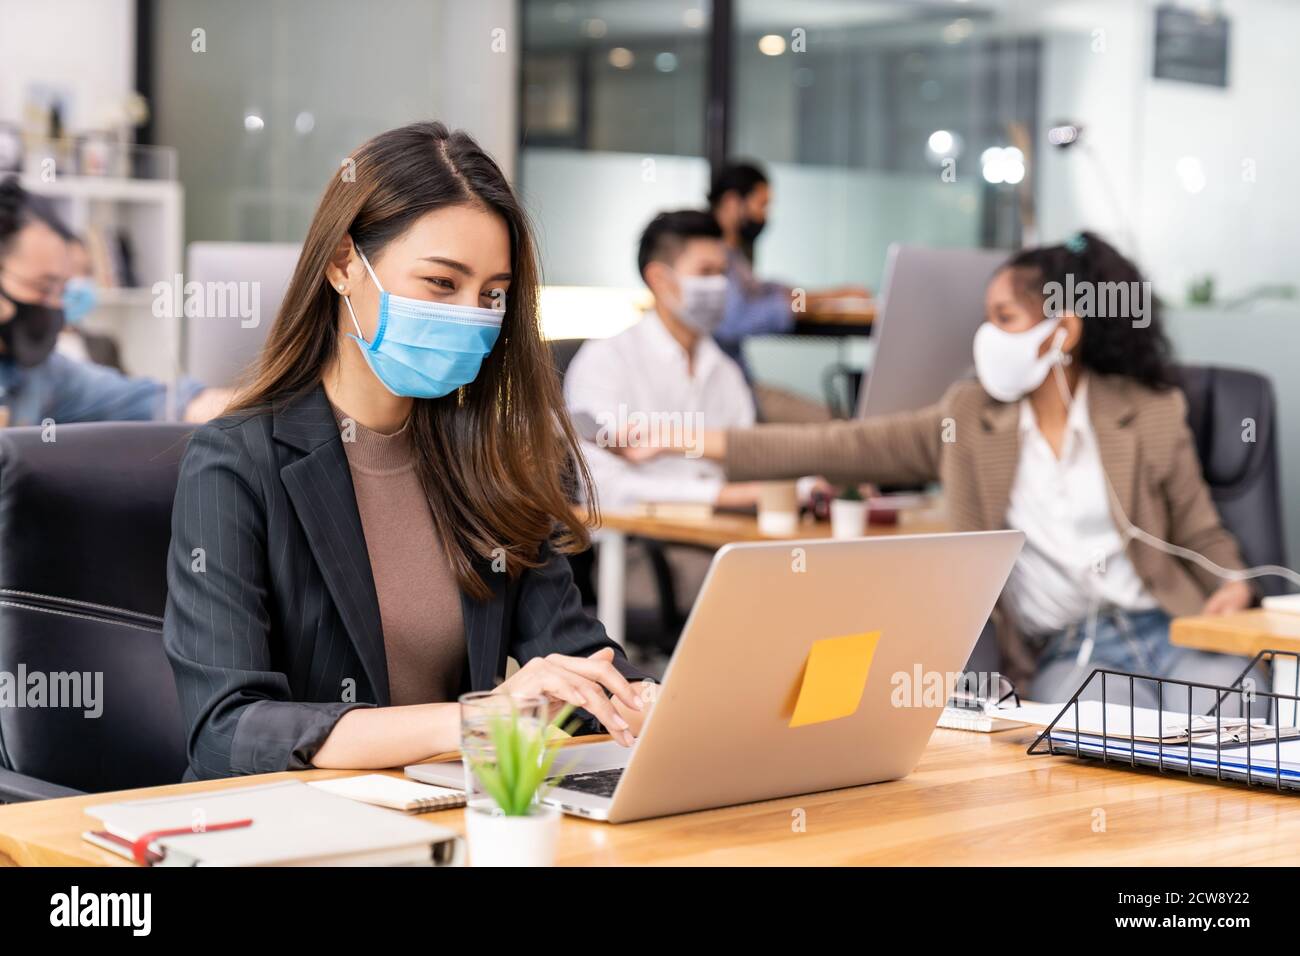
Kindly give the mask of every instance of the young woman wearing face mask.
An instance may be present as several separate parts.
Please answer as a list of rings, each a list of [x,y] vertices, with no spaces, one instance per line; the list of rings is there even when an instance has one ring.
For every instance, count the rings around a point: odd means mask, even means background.
[[[497,165],[466,134],[421,122],[379,135],[354,152],[355,177],[335,177],[326,188],[261,360],[230,413],[193,434],[183,465],[174,509],[165,638],[187,724],[190,777],[213,777],[309,767],[376,768],[409,763],[459,746],[459,693],[498,687],[510,656],[522,665],[498,689],[580,707],[624,745],[632,742],[648,703],[640,675],[582,608],[562,551],[585,547],[588,535],[569,507],[565,479],[576,462],[578,484],[589,484],[537,319],[537,267],[526,217]]]
[[[1236,543],[1221,524],[1205,485],[1157,309],[1137,268],[1096,235],[1085,232],[1060,245],[1022,251],[995,274],[986,291],[986,320],[974,337],[977,380],[958,383],[935,406],[894,416],[818,426],[767,426],[706,436],[705,455],[721,459],[733,481],[821,473],[834,481],[915,484],[941,480],[954,531],[1018,528],[1026,533],[1026,546],[1010,578],[995,619],[1005,672],[1021,680],[1036,674],[1029,692],[1033,699],[1062,700],[1097,666],[1229,683],[1245,665],[1240,659],[1174,649],[1167,640],[1172,615],[1228,612],[1249,606],[1254,593],[1244,580],[1227,581],[1144,543],[1125,540],[1126,521],[1159,539],[1194,551],[1227,570],[1243,568]],[[1109,317],[1059,299],[1063,290],[1095,289],[1103,283],[1123,283],[1132,292],[1129,314]]]

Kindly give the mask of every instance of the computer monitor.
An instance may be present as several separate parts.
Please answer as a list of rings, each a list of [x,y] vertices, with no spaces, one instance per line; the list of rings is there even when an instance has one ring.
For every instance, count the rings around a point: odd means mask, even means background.
[[[187,315],[183,322],[185,373],[208,386],[232,386],[239,381],[260,352],[279,309],[299,256],[300,245],[291,243],[194,242],[188,248],[186,283],[198,282],[205,299],[199,314]]]
[[[874,359],[858,400],[858,417],[876,416],[922,408],[939,400],[951,384],[969,375],[973,368],[972,339],[984,316],[984,294],[989,279],[1010,255],[1007,251],[980,249],[945,249],[893,244],[888,251],[881,302],[872,330],[875,347]]]

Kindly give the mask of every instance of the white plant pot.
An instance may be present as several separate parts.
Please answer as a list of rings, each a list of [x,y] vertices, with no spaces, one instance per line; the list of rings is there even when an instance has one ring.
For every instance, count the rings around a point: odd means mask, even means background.
[[[508,816],[473,807],[466,808],[466,830],[469,847],[470,865],[477,867],[548,867],[554,865],[561,813],[554,807],[539,805],[527,816]]]
[[[832,537],[838,539],[858,538],[865,535],[868,515],[868,502],[861,500],[832,499],[830,508],[832,532]]]

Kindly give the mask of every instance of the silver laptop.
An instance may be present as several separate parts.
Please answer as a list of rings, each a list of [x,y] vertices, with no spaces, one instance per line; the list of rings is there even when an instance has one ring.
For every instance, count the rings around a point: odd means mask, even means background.
[[[888,253],[879,311],[873,323],[874,357],[859,399],[858,417],[870,417],[923,408],[939,400],[951,385],[969,375],[973,368],[972,345],[974,334],[984,317],[985,290],[990,278],[1009,256],[1006,251],[978,249],[945,249],[893,244]]]
[[[581,817],[620,822],[898,779],[914,768],[1021,549],[1024,536],[1015,530],[971,533],[730,544],[717,552],[666,673],[653,710],[634,749],[611,743],[586,744],[565,752],[563,760],[577,759],[546,801]],[[805,703],[818,706],[817,685],[804,682],[813,642],[879,632],[855,705],[840,715],[808,724]],[[463,766],[455,762],[407,766],[405,774],[417,780],[457,788],[464,787]]]
[[[300,246],[289,243],[194,242],[188,246],[186,281],[199,283],[205,294],[205,308],[197,315],[187,315],[182,329],[185,373],[208,386],[232,386],[239,382],[260,352],[278,312],[299,256]]]

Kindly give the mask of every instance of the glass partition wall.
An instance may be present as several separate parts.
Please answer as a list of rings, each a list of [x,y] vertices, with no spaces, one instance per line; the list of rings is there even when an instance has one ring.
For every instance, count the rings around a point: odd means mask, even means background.
[[[523,0],[521,8],[523,34],[520,165],[520,186],[542,234],[543,268],[549,284],[635,287],[640,284],[635,263],[637,237],[647,221],[660,210],[702,205],[707,188],[709,164],[704,160],[706,72],[710,22],[707,4],[674,0],[649,4],[603,0]]]
[[[761,265],[796,275],[806,284],[879,283],[887,246],[895,241],[939,245],[1013,247],[1022,235],[1019,197],[1027,187],[1021,146],[1036,137],[1039,42],[1033,37],[1006,36],[993,29],[989,15],[927,6],[871,2],[815,4],[806,9],[769,0],[738,0],[734,28],[734,106],[730,113],[732,152],[762,160],[773,178],[772,234],[761,248]]]
[[[730,0],[522,0],[521,180],[546,230],[558,239],[595,229],[594,255],[548,249],[554,281],[620,284],[636,281],[627,250],[651,211],[703,201],[707,157],[721,141],[728,157],[755,159],[767,167],[774,185],[771,225],[756,248],[759,271],[808,283],[879,283],[886,245],[895,241],[1007,248],[1064,238],[1080,228],[1094,228],[1140,259],[1169,303],[1217,301],[1236,307],[1285,302],[1295,294],[1294,244],[1300,237],[1300,197],[1284,186],[1297,132],[1283,120],[1300,86],[1289,66],[1288,38],[1300,28],[1300,6],[1287,0]],[[728,82],[715,89],[709,78],[721,55]],[[563,162],[589,175],[556,175]],[[1060,126],[1073,128],[1075,139],[1052,137]]]
[[[711,138],[726,142],[726,156],[759,161],[773,180],[772,225],[757,248],[759,268],[811,285],[877,284],[889,242],[1014,246],[1021,240],[1025,161],[1015,162],[1016,143],[1036,137],[1039,40],[996,32],[991,14],[964,4],[919,4],[858,0],[793,4],[770,0],[630,2],[524,0],[520,180],[548,238],[547,276],[553,282],[623,285],[636,282],[632,251],[638,229],[659,209],[704,204]],[[721,54],[728,69],[722,117],[709,114],[710,71]],[[1008,170],[997,183],[985,176],[980,154],[990,148],[1005,151]],[[590,229],[598,240],[580,244],[568,241]]]

